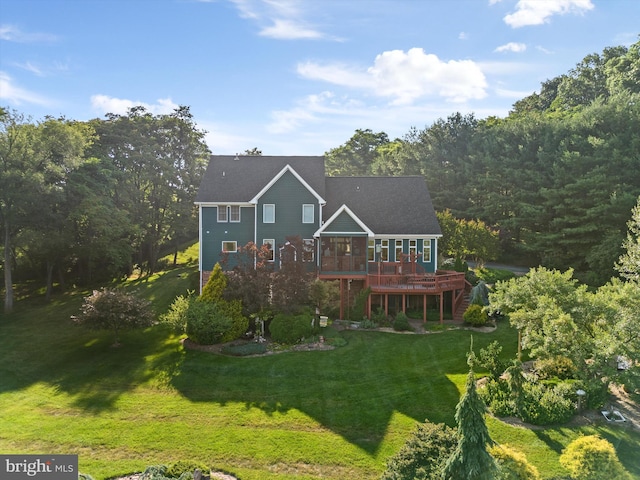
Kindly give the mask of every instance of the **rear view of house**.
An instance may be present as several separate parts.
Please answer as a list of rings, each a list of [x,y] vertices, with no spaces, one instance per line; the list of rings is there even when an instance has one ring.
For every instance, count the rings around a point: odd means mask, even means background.
[[[438,271],[438,242],[441,232],[424,178],[417,176],[389,177],[329,177],[325,176],[324,157],[282,156],[237,156],[212,156],[196,200],[199,212],[201,287],[214,265],[225,255],[230,260],[226,268],[233,268],[233,254],[249,242],[268,246],[274,269],[278,270],[283,255],[287,254],[287,238],[298,237],[302,239],[302,252],[296,252],[321,279],[340,281],[342,313],[346,312],[356,293],[370,287],[367,311],[379,308],[388,311],[422,310],[425,322],[428,301],[439,303],[441,321],[445,302],[455,311],[464,290],[464,274]]]

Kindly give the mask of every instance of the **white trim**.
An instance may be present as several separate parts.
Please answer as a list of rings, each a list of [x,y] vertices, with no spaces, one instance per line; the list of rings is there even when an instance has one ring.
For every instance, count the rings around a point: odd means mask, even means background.
[[[202,286],[203,288],[202,280],[203,266],[202,262],[203,254],[203,240],[202,233],[203,235],[202,212],[202,205],[198,205],[199,227],[199,293],[202,293]]]
[[[326,204],[326,201],[303,179],[288,163],[284,168],[265,185],[250,201],[250,203],[257,204],[260,198],[287,172],[291,172],[298,181],[316,198],[318,202],[322,204]]]
[[[313,234],[314,237],[319,237],[327,228],[338,216],[344,212],[348,214],[362,229],[364,231],[354,232],[329,232],[333,235],[350,235],[365,234],[370,237],[374,237],[374,232],[363,222],[344,204]]]
[[[276,222],[276,204],[274,203],[264,203],[266,204],[262,204],[263,209],[262,216],[262,223],[265,224],[275,224]],[[266,207],[268,206],[273,207],[273,220],[271,221],[266,221],[265,219]]]
[[[221,252],[226,253],[237,253],[238,251],[238,243],[237,241],[229,240],[224,240],[221,242],[222,244]],[[227,243],[231,243],[235,244],[235,250],[225,250],[224,248],[224,244]]]
[[[313,224],[315,219],[315,204],[311,204],[305,203],[306,204],[302,204],[302,224]],[[310,207],[311,209],[311,221],[305,221],[305,207]]]

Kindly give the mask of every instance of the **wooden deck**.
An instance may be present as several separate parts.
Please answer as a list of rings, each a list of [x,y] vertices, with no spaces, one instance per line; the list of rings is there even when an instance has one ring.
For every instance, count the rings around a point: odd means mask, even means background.
[[[412,293],[419,294],[437,294],[448,291],[463,289],[465,288],[465,273],[446,271],[440,271],[434,274],[368,274],[368,284],[374,293],[391,293],[408,294]]]

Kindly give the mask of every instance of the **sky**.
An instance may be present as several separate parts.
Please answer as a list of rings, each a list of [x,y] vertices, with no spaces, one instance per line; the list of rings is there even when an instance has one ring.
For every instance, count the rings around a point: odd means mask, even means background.
[[[125,114],[131,106],[141,105],[154,114],[165,114],[182,105],[189,106],[198,128],[207,132],[206,140],[213,154],[233,154],[257,147],[265,155],[320,155],[347,142],[359,128],[386,133],[391,140],[404,137],[412,127],[423,129],[457,112],[483,119],[492,116],[505,117],[516,101],[539,90],[542,82],[568,72],[588,54],[602,52],[603,48],[636,43],[640,32],[640,0],[0,0],[0,106],[12,108],[37,122],[49,116],[85,121],[110,113]]]

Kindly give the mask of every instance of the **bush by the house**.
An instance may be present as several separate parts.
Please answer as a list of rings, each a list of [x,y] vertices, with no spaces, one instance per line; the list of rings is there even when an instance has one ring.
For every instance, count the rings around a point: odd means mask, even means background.
[[[608,441],[596,435],[589,435],[580,437],[569,444],[560,457],[560,462],[570,473],[572,479],[589,480],[607,480],[611,479],[624,480],[631,479],[630,475],[624,468],[617,456],[614,446]]]
[[[494,445],[488,449],[489,453],[494,457],[499,467],[499,474],[496,480],[538,480],[541,478],[537,469],[534,465],[530,464],[523,453],[512,448],[506,445]]]
[[[202,345],[209,345],[223,342],[227,332],[231,330],[233,324],[233,320],[225,311],[221,309],[217,303],[212,303],[195,300],[191,302],[187,315],[186,333],[191,340]]]
[[[398,312],[393,323],[393,329],[397,331],[412,331],[412,328],[409,323],[407,315],[403,312]]]
[[[379,326],[382,327],[387,327],[391,326],[391,322],[388,316],[382,308],[377,308],[371,315],[371,320]]]
[[[160,321],[169,325],[176,334],[183,334],[186,332],[187,316],[191,303],[193,300],[192,296],[193,292],[190,292],[186,295],[181,295],[175,298],[168,311],[160,317]]]
[[[470,304],[463,314],[463,320],[467,323],[471,325],[476,327],[480,326],[484,326],[488,320],[488,316],[481,305],[475,304]]]
[[[456,430],[443,424],[435,424],[427,422],[418,425],[412,435],[398,452],[387,461],[386,469],[380,480],[403,480],[407,479],[426,480],[440,479],[443,467],[450,454],[455,448],[457,444]]]
[[[149,302],[129,293],[116,289],[104,288],[100,290],[94,290],[90,296],[85,297],[79,314],[71,318],[76,323],[100,330],[109,330],[115,334],[115,345],[119,344],[121,331],[134,328],[150,326],[155,319]]]
[[[310,313],[306,312],[298,315],[293,315],[281,313],[277,314],[271,322],[269,328],[273,342],[285,344],[294,344],[306,338],[310,338],[313,332],[312,321],[313,317]]]

